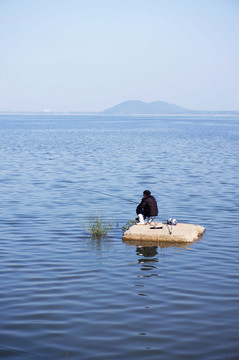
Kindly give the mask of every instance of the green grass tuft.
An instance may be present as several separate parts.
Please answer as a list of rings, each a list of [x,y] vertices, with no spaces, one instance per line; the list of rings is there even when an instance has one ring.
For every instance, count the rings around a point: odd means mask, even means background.
[[[88,234],[90,234],[93,238],[100,239],[107,236],[110,231],[113,227],[114,225],[112,221],[107,220],[103,220],[101,214],[97,214],[94,216],[87,217],[87,220],[85,224],[83,224],[84,231]]]
[[[127,230],[132,226],[136,224],[138,222],[135,220],[130,220],[122,227],[122,231],[126,231]]]

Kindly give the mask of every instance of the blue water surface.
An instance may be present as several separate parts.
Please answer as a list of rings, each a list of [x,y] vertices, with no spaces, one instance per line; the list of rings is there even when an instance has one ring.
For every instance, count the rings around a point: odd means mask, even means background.
[[[239,358],[239,248],[238,228],[239,208],[238,187],[239,119],[235,116],[158,116],[48,115],[9,115],[0,116],[0,298],[0,358],[8,360],[23,359],[76,359],[187,360],[219,360]],[[202,225],[207,229],[203,238],[188,246],[137,246],[122,242],[122,225],[135,218],[135,208],[146,188],[157,198],[161,221],[175,216],[178,221]],[[110,236],[102,240],[93,239],[85,233],[83,228],[88,216],[98,214],[114,223]]]

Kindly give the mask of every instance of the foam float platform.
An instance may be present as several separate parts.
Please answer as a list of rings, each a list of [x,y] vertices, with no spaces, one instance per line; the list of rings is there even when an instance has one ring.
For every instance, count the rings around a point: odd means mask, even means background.
[[[145,225],[135,225],[131,226],[128,230],[124,232],[122,239],[123,241],[132,242],[136,241],[140,244],[140,241],[160,242],[170,242],[189,243],[193,242],[201,237],[205,231],[204,227],[198,225],[179,223],[175,226],[172,226],[161,222],[157,222],[154,226],[149,224]]]

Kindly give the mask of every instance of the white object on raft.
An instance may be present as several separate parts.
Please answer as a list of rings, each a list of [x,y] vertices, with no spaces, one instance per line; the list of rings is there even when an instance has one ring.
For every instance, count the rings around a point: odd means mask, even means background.
[[[205,231],[204,227],[197,225],[183,223],[179,223],[178,222],[176,226],[172,226],[161,222],[157,222],[154,226],[149,224],[143,225],[135,225],[131,226],[128,230],[124,232],[122,239],[128,242],[133,241],[145,241],[145,240],[154,242],[152,241],[173,242],[190,243],[198,239],[202,236]]]

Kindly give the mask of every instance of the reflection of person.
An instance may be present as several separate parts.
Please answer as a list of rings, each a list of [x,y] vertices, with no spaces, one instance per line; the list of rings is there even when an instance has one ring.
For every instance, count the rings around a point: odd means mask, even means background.
[[[154,197],[152,196],[150,191],[149,190],[145,190],[143,193],[143,197],[140,204],[137,206],[136,211],[136,212],[138,216],[138,220],[139,220],[138,224],[144,224],[144,219],[147,217],[157,216],[158,214],[158,210],[157,203]]]
[[[139,256],[144,256],[146,258],[148,257],[153,258],[158,254],[157,250],[157,246],[146,246],[148,247],[142,246],[137,246],[136,250],[136,254]],[[141,262],[143,262],[142,259]],[[147,262],[147,260],[144,261]]]

